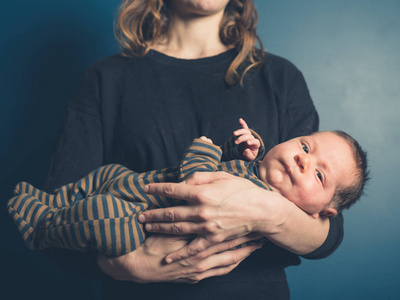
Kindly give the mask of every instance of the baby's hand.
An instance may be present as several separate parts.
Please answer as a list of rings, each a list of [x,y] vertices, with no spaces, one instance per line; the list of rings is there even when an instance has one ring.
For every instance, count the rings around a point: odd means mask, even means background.
[[[213,144],[212,140],[204,136],[200,136],[202,137],[198,138],[202,140],[210,143]]]
[[[239,145],[239,150],[245,159],[251,161],[255,159],[257,157],[259,149],[261,144],[260,141],[253,136],[246,123],[242,118],[241,119],[240,117],[239,122],[242,127],[242,129],[235,130],[233,134],[238,137],[235,141],[235,144]]]

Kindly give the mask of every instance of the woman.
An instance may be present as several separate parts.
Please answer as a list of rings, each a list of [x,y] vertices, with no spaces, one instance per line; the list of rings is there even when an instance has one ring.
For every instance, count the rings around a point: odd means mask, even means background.
[[[229,137],[239,118],[243,117],[264,139],[267,150],[279,142],[317,130],[318,117],[301,74],[292,64],[281,58],[254,49],[258,37],[255,31],[257,16],[252,0],[174,0],[166,1],[125,0],[121,6],[117,29],[117,35],[125,53],[106,58],[96,63],[88,69],[71,103],[48,176],[46,187],[50,189],[78,179],[93,169],[108,163],[119,163],[138,172],[176,165],[193,138],[205,135],[219,145]],[[235,299],[258,298],[288,299],[289,292],[284,271],[285,266],[299,264],[298,254],[308,254],[311,259],[327,256],[340,244],[342,231],[341,218],[314,220],[293,205],[288,208],[281,199],[257,189],[238,179],[233,179],[221,174],[206,174],[189,179],[187,187],[191,184],[200,185],[191,193],[201,200],[198,206],[210,209],[216,203],[233,203],[225,200],[235,198],[237,205],[222,209],[239,215],[248,204],[248,200],[256,198],[257,217],[246,220],[241,217],[235,220],[212,220],[227,226],[227,230],[214,231],[201,237],[208,241],[200,255],[165,265],[164,256],[188,244],[189,236],[152,236],[136,251],[114,259],[101,256],[96,260],[95,254],[78,254],[54,249],[48,255],[66,267],[80,273],[103,278],[105,299],[137,295],[153,299],[213,299],[219,297]],[[242,236],[252,230],[261,232],[272,241],[265,244],[262,249],[249,256],[258,246],[225,251],[243,240]],[[188,199],[188,193],[177,188],[173,196]],[[273,225],[253,227],[255,219]],[[190,283],[199,282],[194,285],[172,284],[167,281]],[[209,194],[211,201],[204,200],[203,194]],[[228,238],[238,238],[230,242],[221,242]],[[231,224],[237,224],[240,219],[239,228],[232,228]],[[148,218],[158,219],[150,214]],[[187,214],[180,219],[187,220]]]

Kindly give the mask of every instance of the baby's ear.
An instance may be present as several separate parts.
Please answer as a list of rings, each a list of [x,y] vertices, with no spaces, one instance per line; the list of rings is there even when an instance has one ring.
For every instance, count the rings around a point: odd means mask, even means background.
[[[329,217],[333,217],[337,215],[337,213],[338,213],[336,209],[332,207],[327,207],[321,212],[320,213],[321,215]]]

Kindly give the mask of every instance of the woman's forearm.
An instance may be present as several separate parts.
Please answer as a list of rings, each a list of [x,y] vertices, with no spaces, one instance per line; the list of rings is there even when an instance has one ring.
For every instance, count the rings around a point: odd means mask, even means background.
[[[272,242],[296,254],[303,255],[312,252],[323,244],[329,232],[329,219],[322,217],[315,219],[282,196],[277,193],[259,190],[259,195],[253,204],[254,212],[251,214],[254,218],[251,227],[253,232],[257,232],[268,238]]]

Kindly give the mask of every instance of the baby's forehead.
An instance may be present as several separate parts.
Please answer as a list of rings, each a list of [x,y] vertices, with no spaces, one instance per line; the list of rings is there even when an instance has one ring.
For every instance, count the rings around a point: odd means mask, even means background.
[[[347,148],[347,147],[351,148],[351,146],[349,142],[343,137],[336,133],[332,131],[319,131],[305,137],[310,139],[316,143],[317,143],[316,146],[329,146],[329,148],[324,148],[325,151],[335,151],[339,149],[344,147]]]
[[[334,164],[336,170],[340,175],[338,178],[338,186],[343,187],[348,187],[354,184],[358,177],[358,170],[356,160],[356,155],[352,146],[350,142],[343,137],[339,135],[334,132],[327,132],[331,139],[334,144],[333,146],[326,148],[330,155],[326,155],[329,162]]]
[[[328,131],[320,131],[322,132],[317,132],[307,137],[311,140],[311,141],[316,149],[319,153],[325,160],[332,161],[342,160],[340,159],[346,158],[348,163],[352,162],[351,166],[347,165],[346,167],[350,169],[356,169],[356,159],[354,151],[352,145],[343,137],[339,135],[334,132]]]

